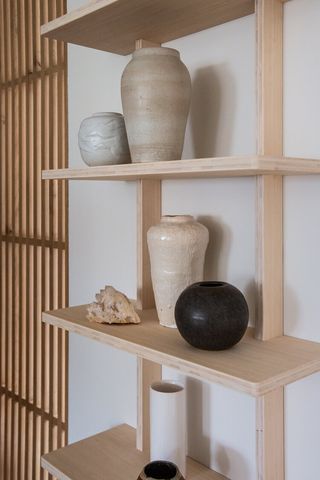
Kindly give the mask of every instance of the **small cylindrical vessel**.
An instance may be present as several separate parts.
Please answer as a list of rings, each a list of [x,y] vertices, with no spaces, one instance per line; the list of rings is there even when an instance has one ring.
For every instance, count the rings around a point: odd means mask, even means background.
[[[153,383],[150,388],[150,461],[161,460],[170,461],[177,465],[182,475],[186,477],[186,463],[187,445],[186,422],[186,408],[185,391],[184,387],[172,381],[168,380]]]
[[[84,162],[89,166],[95,166],[121,164],[128,163],[131,161],[129,148],[126,130],[123,115],[115,112],[98,112],[89,117],[84,119],[81,123],[78,135],[78,142],[81,155]]]

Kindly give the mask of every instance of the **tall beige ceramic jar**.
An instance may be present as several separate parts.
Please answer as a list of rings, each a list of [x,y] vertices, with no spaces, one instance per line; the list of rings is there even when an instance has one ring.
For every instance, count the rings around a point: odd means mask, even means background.
[[[180,159],[182,154],[187,119],[190,105],[191,91],[191,82],[189,72],[180,59],[179,51],[169,48],[157,47],[155,48],[143,48],[135,51],[131,60],[123,72],[121,83],[122,104],[132,161],[137,162],[149,162]]]
[[[209,239],[209,234],[207,228],[203,225],[195,221],[193,217],[188,215],[177,216],[163,216],[159,224],[150,228],[147,235],[148,246],[150,255],[152,281],[157,311],[161,325],[168,327],[176,327],[174,315],[174,310],[176,302],[180,294],[185,288],[193,283],[198,282],[203,280],[203,274],[205,254]]]

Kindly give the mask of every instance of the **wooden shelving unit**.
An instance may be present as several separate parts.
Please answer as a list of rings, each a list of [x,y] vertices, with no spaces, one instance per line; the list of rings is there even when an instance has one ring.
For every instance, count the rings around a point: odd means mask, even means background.
[[[249,328],[246,335],[242,341],[232,349],[216,352],[209,352],[193,348],[185,342],[176,329],[172,329],[161,327],[155,310],[139,311],[142,324],[125,326],[121,325],[103,325],[87,321],[86,316],[86,305],[82,305],[44,313],[43,320],[47,323],[125,351],[150,361],[180,370],[184,374],[232,388],[254,396],[261,396],[279,387],[295,381],[320,370],[320,344],[287,336],[281,336],[264,342],[254,338],[254,329]]]
[[[97,480],[103,478],[134,479],[148,459],[149,437],[149,387],[151,382],[161,378],[161,364],[177,368],[188,375],[214,382],[245,392],[256,397],[256,438],[257,478],[261,480],[284,480],[284,385],[320,370],[320,344],[283,336],[283,175],[320,174],[320,160],[283,157],[283,119],[282,108],[283,80],[282,76],[283,0],[98,0],[42,26],[42,34],[47,37],[120,54],[127,54],[138,48],[162,43],[256,12],[257,90],[257,155],[184,160],[166,162],[43,171],[43,179],[88,180],[136,180],[138,185],[137,191],[138,273],[137,302],[141,309],[142,324],[129,326],[107,326],[89,323],[85,317],[85,305],[44,313],[43,321],[137,355],[138,363],[138,407],[136,441],[137,451],[134,445],[135,432],[127,426],[122,426],[44,456],[42,466],[61,480]],[[250,328],[241,343],[232,349],[222,352],[206,352],[194,349],[185,343],[177,332],[159,326],[154,309],[154,303],[146,238],[147,229],[159,221],[161,213],[161,179],[223,177],[257,176],[257,270],[256,274],[257,314],[254,331]],[[212,480],[224,477],[190,461],[188,479],[196,478]]]
[[[58,179],[77,180],[124,180],[157,179],[197,178],[220,177],[257,176],[260,175],[287,175],[320,174],[320,160],[293,158],[281,158],[257,156],[245,156],[241,157],[227,157],[181,160],[166,162],[162,162],[116,165],[71,169],[44,170],[41,177],[46,180]]]
[[[101,50],[126,55],[134,51],[136,39],[143,39],[150,40],[154,43],[163,43],[254,13],[254,0],[123,0],[99,0],[73,11],[42,26],[41,33],[47,37]]]
[[[147,452],[140,452],[136,449],[135,442],[135,429],[127,425],[120,426],[78,442],[49,454],[43,456],[41,463],[44,468],[55,477],[62,480],[120,480],[137,479],[144,465],[149,461]],[[189,458],[187,462],[187,480],[227,480],[225,477],[209,469]]]

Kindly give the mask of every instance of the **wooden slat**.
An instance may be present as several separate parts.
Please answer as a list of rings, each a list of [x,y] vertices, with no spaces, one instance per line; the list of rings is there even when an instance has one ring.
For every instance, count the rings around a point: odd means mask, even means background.
[[[137,302],[140,308],[151,308],[155,306],[151,277],[150,261],[147,243],[147,233],[149,228],[160,221],[162,205],[161,204],[161,181],[157,180],[139,180],[137,187]],[[137,420],[136,443],[138,449],[142,451],[150,449],[150,385],[155,381],[161,379],[162,373],[162,365],[152,362],[138,356],[137,361]],[[156,45],[149,41],[141,39],[135,41],[135,48],[138,49]]]
[[[139,451],[150,451],[150,387],[152,383],[161,380],[162,376],[162,365],[138,356],[137,361],[137,406],[138,412],[137,417],[136,446]]]
[[[125,55],[131,53],[135,48],[135,40],[142,38],[157,43],[162,43],[236,19],[254,12],[254,0],[192,0],[132,0],[101,0],[86,5],[42,27],[42,34],[49,37],[97,49]]]
[[[283,480],[284,478],[284,388],[281,387],[265,395],[261,398],[257,399],[257,418],[256,422],[257,434],[257,464],[258,474],[257,478],[263,480]]]
[[[139,180],[137,187],[137,231],[138,235],[137,242],[137,301],[141,308],[149,308],[154,307],[154,298],[152,286],[149,255],[147,243],[147,232],[151,225],[159,224],[161,213],[161,181],[157,180]],[[138,395],[137,404],[138,409],[137,414],[137,448],[140,450],[149,450],[150,427],[149,420],[149,388],[152,382],[161,379],[162,370],[161,365],[147,360],[143,358],[138,357],[137,372],[138,383],[137,388]]]
[[[137,297],[139,308],[152,308],[154,305],[154,297],[151,278],[150,262],[147,241],[147,232],[150,227],[159,223],[161,215],[161,182],[157,180],[140,180],[137,187],[138,189],[137,210],[138,222],[137,228],[138,234],[137,244],[138,248],[138,253],[137,257],[138,261],[137,269],[138,273]]]
[[[262,175],[257,182],[257,282],[258,289],[257,336],[261,339],[268,339],[283,333],[283,261],[282,218],[283,202],[282,179],[274,176],[268,177]],[[258,129],[258,155],[282,156],[283,134],[282,130],[283,120],[282,79],[283,19],[283,3],[279,0],[257,0],[256,8],[257,26],[257,97],[258,113],[257,117]]]
[[[283,181],[282,177],[271,176],[259,176],[257,180],[257,301],[256,324],[256,337],[262,340],[266,340],[283,334],[283,329]]]
[[[283,177],[261,175],[257,181],[257,278],[258,302],[256,328],[256,337],[265,341],[283,335]],[[257,60],[258,154],[282,156],[283,150],[283,2],[279,0],[256,0],[257,44]],[[284,480],[284,387],[280,387],[256,400],[257,420],[257,473],[259,480]]]
[[[0,261],[1,280],[0,365],[1,382],[0,389],[1,402],[0,419],[0,478],[14,480],[38,480],[48,478],[48,474],[40,470],[40,455],[46,450],[66,443],[66,373],[67,350],[66,335],[51,327],[43,327],[41,322],[42,308],[54,308],[67,304],[67,266],[66,255],[67,231],[65,227],[58,229],[58,215],[62,215],[64,225],[67,220],[67,196],[57,195],[57,189],[65,190],[66,186],[48,187],[44,195],[41,185],[41,172],[43,168],[67,167],[66,116],[66,67],[65,46],[40,38],[40,19],[50,20],[66,11],[66,0],[0,0],[0,80],[1,112],[0,135],[1,172],[0,189],[1,204]],[[43,364],[50,374],[45,378],[41,377]],[[47,331],[47,344],[43,343],[42,328]],[[57,287],[59,279],[63,279],[59,296]],[[57,85],[60,81],[62,94],[60,98]],[[60,164],[58,160],[58,148],[61,154]],[[46,160],[41,154],[46,151]],[[44,132],[43,125],[48,126]]]
[[[156,43],[148,40],[142,39],[140,39],[135,41],[135,49],[137,50],[143,48],[154,47],[158,47],[162,45],[158,43]]]

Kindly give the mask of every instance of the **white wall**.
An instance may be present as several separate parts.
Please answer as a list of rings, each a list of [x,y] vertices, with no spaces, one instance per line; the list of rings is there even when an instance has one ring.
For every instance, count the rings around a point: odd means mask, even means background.
[[[255,32],[254,17],[250,16],[167,44],[178,49],[192,76],[193,84],[193,100],[183,157],[242,154],[255,152]],[[136,285],[136,189],[134,183],[70,182],[70,305],[91,301],[95,292],[107,282],[134,297]],[[208,226],[211,234],[206,263],[206,277],[223,279],[235,284],[246,294],[250,307],[251,320],[254,320],[255,183],[253,178],[163,181],[163,213],[191,213]],[[189,450],[192,455],[229,477],[239,480],[255,480],[255,404],[253,398],[231,390],[186,378],[165,368],[165,376],[178,377],[188,388],[189,433]],[[72,334],[70,341],[70,442],[122,422],[136,424],[136,363],[134,357]],[[285,151],[287,155],[319,158],[320,138],[316,130],[319,124],[320,31],[320,0],[293,0],[285,5]],[[320,239],[320,223],[315,204],[320,198],[320,178],[299,177],[285,179],[285,311],[286,333],[320,341],[320,327],[317,321],[317,276],[320,260],[317,250]],[[81,119],[95,111],[121,111],[120,76],[128,58],[74,46],[69,46],[69,104],[70,166],[82,166],[77,144],[77,132]],[[319,374],[289,386],[286,391],[286,458],[287,480],[312,480],[320,476],[317,454],[320,419],[317,413],[320,397]],[[85,1],[69,0],[69,8],[75,8]]]
[[[285,334],[320,342],[319,301],[319,282],[320,260],[319,250],[320,238],[320,221],[318,210],[320,203],[320,176],[309,177],[288,177],[285,182]],[[286,89],[284,101],[285,123],[284,139],[285,145],[285,153],[289,156],[303,156],[311,158],[320,158],[320,137],[319,133],[320,117],[320,96],[319,92],[320,78],[320,0],[292,0],[286,5],[285,28],[285,47],[284,68]],[[315,374],[286,388],[286,443],[287,449],[286,464],[287,480],[309,480],[320,478],[319,447],[320,417],[319,413],[320,397],[320,374]]]

